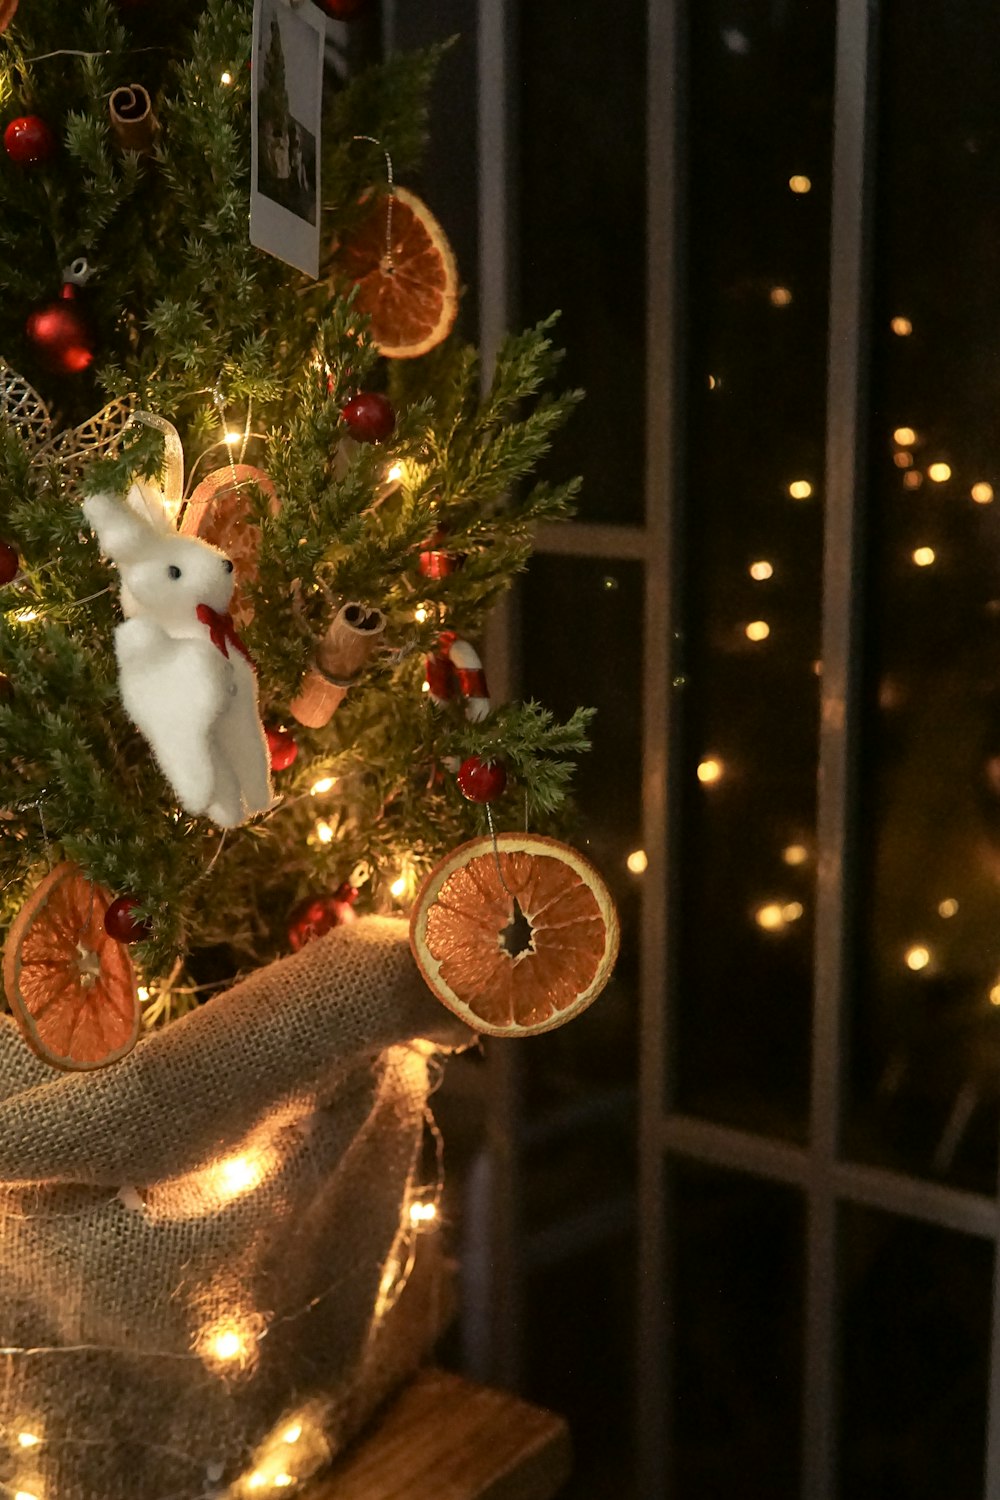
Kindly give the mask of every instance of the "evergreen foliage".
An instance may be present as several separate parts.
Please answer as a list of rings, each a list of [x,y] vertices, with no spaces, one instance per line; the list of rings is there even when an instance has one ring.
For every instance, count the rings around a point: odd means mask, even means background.
[[[59,155],[43,168],[19,169],[0,157],[0,352],[40,390],[62,426],[84,421],[115,395],[174,421],[184,441],[190,483],[228,462],[225,425],[249,432],[245,459],[268,472],[282,505],[274,516],[259,491],[250,500],[263,537],[248,642],[259,666],[263,717],[294,730],[298,761],[276,779],[282,802],[261,821],[226,835],[183,814],[118,700],[113,645],[117,582],[79,514],[81,493],[158,471],[163,441],[145,429],[131,430],[119,453],[90,463],[81,479],[32,455],[18,432],[0,422],[0,539],[17,547],[24,574],[0,593],[0,665],[14,691],[0,710],[0,933],[52,861],[67,857],[114,894],[133,893],[153,922],[153,937],[135,951],[160,1020],[228,978],[285,950],[288,910],[306,894],[335,887],[361,864],[368,873],[360,907],[399,908],[389,888],[402,875],[407,893],[450,845],[485,829],[484,812],[464,802],[445,763],[472,753],[503,754],[511,786],[494,811],[499,826],[545,826],[565,798],[573,756],[586,747],[586,713],[561,726],[536,704],[506,706],[470,725],[459,701],[436,709],[423,691],[424,661],[444,627],[476,639],[489,609],[529,557],[533,524],[568,514],[576,485],[530,484],[529,477],[579,395],[551,393],[559,362],[550,321],[506,340],[484,396],[476,353],[454,338],[423,359],[386,365],[369,341],[347,289],[326,278],[314,283],[248,245],[250,0],[197,0],[132,12],[103,0],[73,6],[21,0],[15,24],[0,40],[0,98],[5,116],[40,113],[59,137]],[[418,163],[436,53],[397,57],[327,94],[325,113],[323,244],[349,232],[363,192],[384,182],[384,147],[400,177]],[[287,714],[335,602],[357,598],[388,615],[387,645],[323,731],[303,730]],[[67,380],[41,369],[23,333],[26,312],[58,293],[63,267],[83,255],[95,272],[85,298],[101,338],[97,368]],[[122,152],[109,129],[106,98],[116,85],[136,77],[149,88],[160,127],[152,155]],[[362,446],[349,439],[339,410],[357,390],[386,388],[399,414],[391,440]],[[426,580],[416,566],[420,548],[439,527],[463,565],[444,579]],[[336,778],[328,794],[311,792],[321,778]],[[395,463],[404,477],[394,488],[385,478]]]

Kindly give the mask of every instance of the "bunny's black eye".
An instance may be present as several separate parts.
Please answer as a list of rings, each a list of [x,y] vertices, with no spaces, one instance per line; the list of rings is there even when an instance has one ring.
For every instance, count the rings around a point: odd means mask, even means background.
[[[167,571],[169,577],[175,580],[181,577],[181,568],[175,565],[169,565]]]
[[[234,569],[234,565],[232,560],[226,559],[224,562],[224,568],[227,573],[232,573]]]

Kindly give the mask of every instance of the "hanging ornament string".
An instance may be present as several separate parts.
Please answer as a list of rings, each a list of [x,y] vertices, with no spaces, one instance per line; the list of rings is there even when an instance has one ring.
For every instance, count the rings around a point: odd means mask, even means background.
[[[490,804],[486,802],[485,807],[493,849],[493,854],[500,883],[505,892],[511,897],[512,901],[516,900],[515,895],[510,889],[505,880],[501,863],[496,830]]]
[[[386,167],[387,190],[386,201],[386,228],[385,269],[388,274],[392,274],[394,270],[392,244],[392,221],[394,198],[394,178],[392,160],[390,154],[378,139],[367,135],[357,135],[352,138],[357,141],[364,141],[375,145],[383,151]]]

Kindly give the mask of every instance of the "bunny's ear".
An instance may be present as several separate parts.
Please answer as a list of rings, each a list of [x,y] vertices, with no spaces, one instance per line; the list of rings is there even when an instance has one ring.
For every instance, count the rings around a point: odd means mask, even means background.
[[[143,518],[115,496],[107,494],[95,494],[84,500],[82,508],[87,519],[97,536],[102,552],[116,563],[129,562],[141,555],[148,547],[153,535],[151,521]]]
[[[149,482],[134,482],[126,498],[125,504],[158,533],[175,534],[176,529],[165,506],[164,495],[157,484]]]

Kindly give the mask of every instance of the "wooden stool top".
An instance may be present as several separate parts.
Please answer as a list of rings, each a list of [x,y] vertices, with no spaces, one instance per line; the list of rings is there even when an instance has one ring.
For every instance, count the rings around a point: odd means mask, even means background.
[[[570,1432],[562,1418],[500,1391],[471,1384],[459,1377],[435,1369],[421,1372],[386,1409],[367,1433],[305,1494],[304,1500],[552,1500],[571,1472]]]

